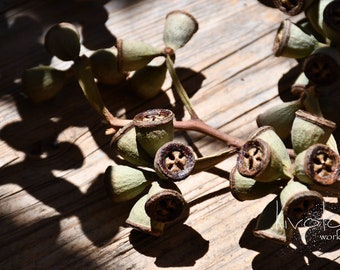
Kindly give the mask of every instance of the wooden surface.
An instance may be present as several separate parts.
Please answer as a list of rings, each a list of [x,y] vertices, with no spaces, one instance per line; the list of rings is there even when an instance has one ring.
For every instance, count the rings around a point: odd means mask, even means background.
[[[247,202],[236,201],[229,192],[228,173],[236,158],[224,161],[211,171],[192,176],[178,184],[190,206],[190,214],[183,224],[170,225],[163,237],[156,238],[142,234],[124,226],[124,222],[133,203],[112,204],[104,189],[102,177],[107,166],[114,163],[114,157],[109,148],[110,137],[104,135],[106,125],[85,100],[78,85],[73,81],[52,101],[35,107],[21,93],[20,78],[22,70],[41,64],[49,64],[62,69],[70,65],[51,57],[44,49],[42,42],[43,35],[52,24],[64,21],[72,22],[82,30],[83,53],[100,48],[113,46],[117,38],[143,40],[157,46],[162,46],[162,34],[165,15],[172,10],[181,9],[191,13],[198,20],[200,28],[191,41],[177,53],[176,68],[200,117],[210,125],[233,135],[245,138],[256,126],[254,119],[259,112],[282,102],[278,96],[278,80],[297,64],[293,60],[273,57],[271,50],[275,31],[285,15],[256,1],[218,0],[207,1],[203,0],[141,0],[83,1],[72,0],[18,1],[1,1],[0,48],[0,182],[0,269],[197,269],[339,269],[340,258],[339,240],[322,242],[316,233],[303,249],[281,245],[252,236],[256,217],[273,196]],[[112,112],[119,117],[128,118],[145,109],[161,107],[174,109],[177,119],[188,118],[182,104],[174,98],[168,78],[160,95],[149,101],[143,101],[134,96],[125,86],[101,89],[106,102]],[[201,134],[193,132],[177,132],[177,138],[186,141],[205,155],[225,149],[223,144]],[[339,215],[332,213],[331,218],[339,223]]]

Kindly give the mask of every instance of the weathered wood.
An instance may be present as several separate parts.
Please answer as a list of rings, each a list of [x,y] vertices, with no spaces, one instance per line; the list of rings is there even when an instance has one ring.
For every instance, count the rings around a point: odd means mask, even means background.
[[[175,65],[182,81],[190,96],[199,116],[210,125],[232,135],[244,138],[256,128],[255,117],[259,113],[282,102],[278,95],[277,84],[281,76],[297,64],[294,60],[273,57],[271,49],[277,26],[286,16],[274,9],[264,6],[257,1],[188,0],[182,1],[121,0],[83,1],[79,0],[65,1],[18,1],[5,1],[0,4],[0,79],[0,269],[158,269],[163,268],[178,269],[301,269],[309,264],[312,269],[338,269],[340,261],[339,240],[325,242],[315,236],[314,243],[308,243],[305,250],[297,250],[291,246],[283,246],[252,236],[256,218],[274,195],[250,202],[239,202],[231,195],[227,175],[235,163],[235,157],[226,160],[208,172],[200,173],[178,183],[188,204],[190,213],[182,224],[173,224],[168,227],[165,235],[159,238],[144,235],[125,226],[124,222],[134,202],[112,203],[103,186],[103,174],[107,166],[117,161],[109,146],[110,137],[104,134],[107,126],[86,101],[76,81],[70,81],[63,91],[54,100],[38,106],[31,104],[21,93],[20,78],[23,70],[40,64],[50,64],[63,70],[70,65],[48,55],[42,44],[44,33],[52,24],[62,21],[72,22],[81,30],[83,44],[82,53],[89,54],[96,49],[113,46],[117,38],[143,40],[157,46],[163,46],[162,35],[165,15],[172,10],[183,9],[194,15],[201,27],[189,43],[178,51]],[[141,100],[132,94],[126,85],[115,87],[100,87],[105,102],[114,114],[123,118],[132,118],[136,113],[150,108],[163,107],[173,109],[178,120],[190,117],[172,92],[170,80],[168,76],[162,94],[149,101]],[[202,134],[190,131],[176,133],[176,138],[189,143],[204,155],[212,154],[225,149],[224,144]],[[327,212],[326,217],[340,223],[338,214]]]

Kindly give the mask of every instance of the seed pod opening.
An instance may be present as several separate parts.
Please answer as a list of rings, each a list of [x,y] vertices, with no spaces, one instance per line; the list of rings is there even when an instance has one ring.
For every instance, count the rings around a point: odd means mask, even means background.
[[[320,144],[316,144],[309,147],[309,148],[297,155],[295,162],[295,173],[298,179],[302,182],[309,186],[311,189],[316,190],[321,192],[336,193],[340,194],[339,185],[338,179],[340,174],[340,158],[338,154],[332,150],[326,145]]]
[[[152,183],[152,185],[148,193],[148,198],[145,204],[145,209],[146,213],[150,216],[150,218],[157,221],[166,223],[176,221],[181,215],[185,207],[186,203],[180,191],[176,185],[172,182],[165,180],[160,180]]]
[[[138,166],[153,167],[153,160],[138,142],[137,140],[135,128],[132,121],[131,123],[125,126],[116,132],[111,141],[110,145],[112,150],[113,150],[117,153],[123,158],[127,161],[134,165]]]
[[[138,200],[132,208],[126,221],[125,222],[128,226],[132,227],[132,228],[151,235],[155,236],[159,236],[163,234],[165,226],[165,224],[161,222],[151,219],[147,214],[145,210],[145,204],[148,198],[148,195],[146,194]]]
[[[163,39],[166,46],[174,50],[176,50],[182,47],[190,40],[193,35],[198,29],[198,23],[194,17],[190,14],[184,11],[178,10],[171,12],[167,14],[165,24],[163,35]]]
[[[150,156],[150,157],[154,157],[158,149],[163,145],[168,142],[173,140],[174,134],[174,130],[173,123],[174,115],[172,111],[165,109],[152,109],[138,114],[134,117],[133,121],[136,131],[136,136],[139,143],[143,148]]]
[[[114,165],[112,166],[108,166],[105,172],[104,177],[104,181],[106,189],[109,195],[114,202],[119,202],[126,201],[132,199],[136,197],[144,191],[147,187],[151,185],[151,182],[158,178],[155,173],[138,169],[131,167],[123,165]]]
[[[145,42],[136,40],[126,40],[118,39],[117,44],[118,56],[117,54],[118,62],[118,69],[120,72],[136,70],[141,68],[145,66],[152,60],[156,57],[163,55],[162,51]]]
[[[48,100],[52,98],[63,88],[67,78],[65,71],[58,70],[52,67],[48,66],[38,66],[33,68],[25,70],[22,77],[22,84],[23,90],[32,102],[37,103],[43,102]]]
[[[305,74],[310,81],[316,85],[321,86],[328,86],[338,81],[340,74],[340,55],[336,48],[328,47],[324,47],[315,50],[312,54],[305,59],[303,65],[303,70]]]
[[[316,116],[302,110],[298,110],[292,126],[291,135],[292,143],[294,151],[297,154],[303,151],[312,145],[318,143],[325,144],[329,140],[330,136],[336,127],[335,123],[322,117]]]
[[[299,59],[299,58],[303,58],[309,56],[319,45],[318,40],[312,35],[307,34],[299,27],[287,19],[282,21],[277,31],[273,47],[273,50],[276,57],[281,56]]]
[[[80,50],[80,37],[78,31],[75,26],[71,24],[66,22],[62,22],[51,27],[46,34],[44,42],[46,48],[48,52],[55,56],[64,61],[69,61],[73,60],[79,56]]]
[[[301,226],[306,226],[306,222],[308,222],[308,219],[319,219],[323,215],[324,205],[324,201],[322,195],[318,192],[309,190],[305,185],[297,181],[291,180],[283,189],[280,195],[280,199],[284,216],[286,222],[288,227],[292,227],[295,229]]]
[[[164,179],[169,179],[175,181],[184,179],[190,175],[194,167],[195,163],[195,156],[192,150],[187,146],[179,142],[172,141],[167,143],[160,147],[155,156],[154,162],[154,166],[155,170],[160,177]]]
[[[101,49],[94,52],[90,57],[90,63],[92,68],[93,74],[99,83],[110,85],[116,85],[123,82],[126,78],[126,74],[118,71],[117,49],[114,47],[109,49]]]

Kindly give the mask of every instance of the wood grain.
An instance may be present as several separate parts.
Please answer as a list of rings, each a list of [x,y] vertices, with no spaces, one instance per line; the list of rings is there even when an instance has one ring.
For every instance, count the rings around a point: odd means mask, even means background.
[[[244,138],[256,128],[255,117],[264,110],[280,103],[277,86],[279,79],[297,64],[294,60],[274,57],[271,48],[276,30],[285,15],[256,1],[151,0],[51,1],[18,1],[3,1],[0,7],[0,67],[0,269],[176,269],[307,269],[338,269],[340,261],[339,241],[322,242],[315,236],[314,243],[308,243],[305,250],[297,250],[292,246],[283,246],[253,236],[252,232],[259,212],[274,198],[274,194],[256,201],[239,202],[230,194],[228,173],[235,163],[235,157],[222,162],[210,171],[197,174],[178,184],[189,205],[189,214],[182,224],[169,225],[164,236],[157,238],[142,234],[125,226],[124,222],[134,202],[114,203],[108,198],[102,182],[103,174],[108,165],[115,163],[115,156],[109,148],[110,137],[105,135],[106,124],[87,103],[75,81],[71,81],[54,100],[38,106],[31,104],[21,92],[20,78],[23,70],[41,64],[49,64],[64,70],[70,65],[48,55],[42,44],[44,34],[51,25],[63,21],[73,22],[81,31],[83,44],[82,53],[89,54],[96,49],[113,46],[118,38],[143,40],[157,46],[163,46],[162,35],[165,15],[172,10],[181,9],[193,14],[201,27],[188,44],[177,52],[176,69],[200,117],[210,125],[232,135]],[[149,108],[163,107],[173,109],[178,120],[190,117],[172,91],[168,76],[161,94],[149,101],[140,100],[124,85],[113,88],[101,87],[103,97],[110,110],[119,117],[130,118],[139,112]],[[176,138],[185,141],[206,155],[222,151],[225,145],[197,132],[176,132]],[[328,216],[339,223],[339,215],[328,211]]]

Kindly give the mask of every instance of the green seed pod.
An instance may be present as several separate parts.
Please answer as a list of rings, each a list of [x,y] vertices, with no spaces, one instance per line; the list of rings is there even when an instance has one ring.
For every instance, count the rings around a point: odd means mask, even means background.
[[[304,60],[303,66],[303,70],[308,79],[314,84],[320,86],[328,86],[334,83],[339,81],[340,73],[340,53],[336,48],[332,47],[323,47],[317,49],[309,56]]]
[[[112,85],[116,85],[123,82],[126,78],[126,74],[118,71],[117,50],[115,47],[108,49],[101,49],[94,52],[89,58],[93,73],[98,82],[103,84]]]
[[[273,0],[273,4],[276,5],[274,6],[284,13],[288,15],[293,16],[298,14],[305,10],[313,1],[314,0]]]
[[[44,43],[46,48],[48,52],[55,56],[64,61],[69,61],[73,60],[79,56],[80,50],[80,37],[78,32],[75,26],[71,24],[66,22],[62,22],[51,27],[48,31],[45,37]]]
[[[22,84],[23,90],[28,97],[35,103],[39,103],[50,99],[54,97],[64,86],[67,79],[67,72],[59,70],[49,66],[38,66],[33,68],[25,70],[22,77]]]
[[[255,180],[255,179],[242,176],[234,166],[230,173],[230,180],[229,178],[230,183],[231,193],[237,200],[242,201],[249,200],[253,200],[261,198],[269,194],[278,192],[283,184],[283,181],[274,181],[266,183],[260,182]]]
[[[304,151],[298,154],[295,160],[295,174],[299,181],[300,181],[307,185],[311,189],[318,191],[324,194],[329,194],[339,196],[340,194],[340,181],[338,181],[340,173],[340,158],[338,154],[326,145],[322,144],[314,144]]]
[[[165,80],[166,76],[167,69],[165,61],[161,65],[155,66],[148,65],[136,71],[129,80],[131,87],[132,91],[138,96],[144,99],[150,99],[154,97],[159,94],[162,90],[162,86]]]
[[[166,143],[173,140],[174,134],[174,130],[173,123],[174,115],[172,111],[165,109],[153,109],[143,112],[139,113],[134,117],[133,121],[136,131],[136,136],[139,143],[148,154],[153,158],[160,147]]]
[[[323,33],[324,31],[326,37],[331,41],[332,45],[340,46],[340,23],[339,25],[340,16],[339,18],[340,2],[338,1],[334,1],[327,4],[327,5],[324,10],[323,17]]]
[[[310,146],[317,143],[325,144],[329,140],[330,136],[336,127],[335,123],[324,118],[309,113],[299,109],[296,113],[296,117],[293,123],[291,133],[291,137],[293,148],[295,153],[298,154],[306,149]]]
[[[323,27],[323,14],[326,7],[329,3],[333,1],[334,0],[314,0],[305,10],[305,15],[315,30],[316,31],[320,34],[324,36]]]
[[[125,126],[118,131],[113,137],[111,141],[111,148],[122,157],[127,161],[136,166],[153,167],[153,160],[148,154],[140,145],[137,140],[136,135],[136,131],[134,126],[132,122]]]
[[[258,218],[256,226],[254,230],[253,229],[253,234],[258,237],[268,239],[277,242],[281,244],[288,244],[292,241],[293,237],[294,231],[291,227],[286,226],[282,209],[278,198],[273,199],[264,209]]]
[[[117,57],[118,61],[118,69],[120,72],[136,70],[141,68],[145,66],[152,60],[156,57],[163,54],[161,50],[155,48],[151,45],[142,41],[132,40],[125,40],[119,39],[117,42],[117,47],[118,53]]]
[[[256,120],[258,127],[267,126],[272,126],[278,136],[282,139],[287,138],[290,134],[293,122],[295,118],[295,113],[299,108],[300,110],[302,105],[300,99],[292,101],[288,102],[285,102],[279,105],[273,107],[262,113],[257,116]]]
[[[329,139],[326,144],[329,147],[337,154],[339,154],[339,152],[338,148],[337,143],[332,133]]]
[[[300,96],[305,90],[308,86],[309,85],[309,81],[304,72],[303,72],[296,78],[295,82],[291,85],[291,91],[294,95],[298,95]]]
[[[304,58],[311,54],[314,50],[320,46],[320,44],[316,38],[312,35],[306,33],[299,27],[287,19],[282,21],[278,29],[275,39],[273,49],[275,56],[281,56],[299,59],[300,58]]]
[[[155,236],[159,236],[163,234],[165,225],[164,223],[151,219],[147,214],[145,210],[145,204],[148,198],[148,195],[146,194],[137,201],[131,210],[129,215],[126,221],[125,220],[126,224],[135,229],[148,234]]]
[[[114,202],[121,202],[130,200],[136,197],[142,193],[145,189],[151,185],[151,182],[157,179],[157,175],[153,172],[149,171],[146,171],[123,165],[114,165],[112,166],[108,166],[105,172],[104,177],[105,186],[107,191]]]
[[[179,142],[172,141],[165,144],[159,148],[155,156],[154,161],[154,168],[156,172],[161,178],[176,181],[182,180],[189,176],[193,170],[195,163],[195,156],[192,150],[187,146]]]
[[[165,180],[159,180],[153,182],[151,187],[148,193],[148,198],[145,204],[145,210],[148,216],[152,219],[160,222],[167,223],[172,222],[176,220],[181,216],[186,205],[186,202],[177,186],[172,182]]]
[[[175,51],[180,48],[184,46],[191,38],[198,29],[198,23],[194,17],[190,14],[184,11],[178,10],[171,12],[167,14],[165,24],[163,35],[163,40],[166,46],[170,48]]]
[[[307,186],[297,181],[291,180],[282,190],[280,194],[280,200],[284,217],[287,227],[292,227],[294,230],[298,227],[305,226],[306,222],[311,218],[316,219],[322,218],[324,206],[324,201],[322,195],[318,192],[309,190]]]

